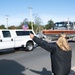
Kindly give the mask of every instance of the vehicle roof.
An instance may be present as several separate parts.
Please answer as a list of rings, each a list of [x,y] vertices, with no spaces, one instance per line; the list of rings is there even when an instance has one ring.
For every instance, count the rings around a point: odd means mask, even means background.
[[[0,29],[0,31],[4,30],[5,31],[9,30],[10,31],[34,31],[31,29],[24,30],[22,29]]]

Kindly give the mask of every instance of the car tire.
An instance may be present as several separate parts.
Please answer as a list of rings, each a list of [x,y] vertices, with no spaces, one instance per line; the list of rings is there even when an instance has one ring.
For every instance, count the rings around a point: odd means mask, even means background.
[[[28,42],[26,45],[26,51],[32,51],[34,47],[33,43],[32,42]]]

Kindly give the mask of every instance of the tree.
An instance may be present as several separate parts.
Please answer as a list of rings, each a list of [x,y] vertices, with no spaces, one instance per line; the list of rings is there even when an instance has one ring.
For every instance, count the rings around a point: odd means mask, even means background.
[[[49,20],[47,25],[45,25],[45,27],[46,29],[50,29],[54,26],[54,22],[51,20]]]
[[[34,27],[34,23],[32,22],[28,22],[28,25],[29,29],[32,29],[32,26],[30,25],[33,25],[33,29]],[[32,23],[33,24],[31,24],[31,23]]]
[[[35,22],[34,23],[34,27],[36,32],[40,32],[43,26],[41,26],[42,22],[42,19],[36,14],[34,14],[34,18]]]
[[[0,29],[6,29],[5,26],[6,25],[0,25]]]
[[[14,26],[9,26],[8,29],[15,29],[17,28],[13,25]]]
[[[22,21],[24,22],[21,22],[20,26],[17,28],[22,28],[23,25],[27,24],[29,29],[33,28],[31,26],[31,22],[27,20],[29,19],[26,18]]]
[[[42,21],[42,19],[36,14],[34,14],[34,19],[35,23],[34,21],[35,25],[41,25]]]

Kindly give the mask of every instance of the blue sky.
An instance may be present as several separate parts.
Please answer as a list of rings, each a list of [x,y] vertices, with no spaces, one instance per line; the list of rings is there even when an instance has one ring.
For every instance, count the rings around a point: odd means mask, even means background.
[[[48,20],[52,19],[54,22],[59,21],[63,21],[68,19],[69,17],[69,20],[74,21],[75,21],[75,0],[0,0],[0,25],[3,24],[7,25],[6,24],[6,16],[4,15],[9,15],[8,19],[8,23],[9,27],[11,25],[18,25],[26,18],[28,18],[28,20],[31,20],[30,17],[30,9],[29,11],[28,7],[32,7],[31,11],[32,11],[31,15],[32,13],[32,21],[34,21],[34,17],[33,14],[34,14],[38,16],[42,19],[43,24],[45,24],[49,21]]]

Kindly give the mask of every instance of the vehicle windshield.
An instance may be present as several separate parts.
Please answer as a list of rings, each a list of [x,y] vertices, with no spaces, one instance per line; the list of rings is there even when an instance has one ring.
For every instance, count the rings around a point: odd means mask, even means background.
[[[63,28],[68,29],[69,26],[69,29],[73,29],[73,23],[71,22],[64,21],[62,22],[56,22],[54,26],[55,30],[56,29],[62,28],[65,29]]]
[[[56,22],[55,27],[66,27],[68,25],[61,23],[57,23]]]
[[[67,23],[69,22],[56,22],[55,25],[55,27],[67,27],[68,25],[73,26],[73,23],[71,22]]]

